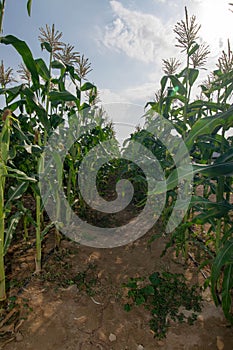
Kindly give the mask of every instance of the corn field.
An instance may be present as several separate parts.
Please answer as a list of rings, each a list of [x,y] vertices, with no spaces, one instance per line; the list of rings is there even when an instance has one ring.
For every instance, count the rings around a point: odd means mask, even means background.
[[[74,49],[73,45],[62,43],[62,33],[55,29],[55,26],[40,28],[39,40],[41,47],[47,54],[47,61],[41,58],[35,59],[27,43],[12,35],[4,35],[5,0],[1,0],[0,5],[0,44],[14,47],[22,62],[19,67],[20,82],[15,82],[13,70],[2,61],[0,67],[0,94],[3,102],[0,109],[0,302],[4,302],[9,297],[6,285],[5,259],[9,248],[18,235],[17,229],[20,224],[24,226],[24,239],[28,240],[28,226],[35,227],[35,273],[39,274],[42,268],[42,248],[44,237],[55,233],[55,243],[58,250],[62,234],[60,190],[64,191],[70,207],[84,217],[86,205],[77,185],[79,169],[82,160],[94,146],[115,138],[114,127],[107,119],[98,99],[98,88],[87,80],[88,74],[92,69],[89,60]],[[149,150],[158,160],[166,176],[167,189],[165,199],[165,204],[160,220],[164,228],[162,235],[166,235],[168,241],[164,253],[170,248],[175,249],[176,254],[184,257],[185,261],[192,259],[202,271],[207,267],[210,272],[206,277],[203,288],[209,286],[216,306],[220,305],[227,320],[232,324],[233,259],[232,190],[233,158],[233,106],[232,102],[233,84],[233,53],[229,39],[227,50],[222,52],[211,72],[201,84],[198,79],[201,71],[205,66],[209,51],[208,45],[199,42],[198,35],[200,27],[195,16],[190,17],[185,7],[185,18],[176,24],[174,29],[177,49],[183,55],[185,64],[173,58],[164,59],[162,65],[164,75],[160,81],[160,88],[155,94],[154,100],[145,103],[144,121],[146,126],[154,123],[154,114],[158,114],[172,124],[178,136],[182,138],[189,153],[193,176],[192,192],[188,210],[178,227],[170,233],[165,233],[165,228],[177,200],[178,175],[172,156],[160,140],[142,128],[135,130],[123,146],[127,153],[127,141],[136,141]],[[55,184],[47,182],[49,188],[56,185],[52,200],[57,203],[53,221],[47,219],[45,208],[46,204],[42,198],[39,177],[45,173],[45,152],[50,137],[65,121],[69,126],[69,122],[77,129],[93,123],[94,127],[74,142],[66,154],[64,162],[58,157],[54,159],[58,176]],[[109,178],[119,179],[127,174],[127,178],[134,181],[135,196],[138,208],[143,207],[148,196],[145,178],[142,171],[132,164],[115,159],[103,167],[97,178],[97,187],[104,192],[107,187]],[[35,209],[31,211],[23,205],[23,198],[28,196],[33,199]],[[62,212],[65,222],[70,221],[70,211]],[[27,1],[28,15],[31,11],[32,0]],[[184,180],[188,175],[184,169],[183,176]],[[70,92],[71,83],[75,93]],[[151,241],[158,238],[152,236]],[[155,187],[152,192],[157,193]]]

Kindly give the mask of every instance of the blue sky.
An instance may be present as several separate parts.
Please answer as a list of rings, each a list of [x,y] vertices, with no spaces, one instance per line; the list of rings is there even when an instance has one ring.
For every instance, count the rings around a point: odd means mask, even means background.
[[[6,10],[4,22],[4,34],[12,34],[26,41],[30,47],[35,57],[41,57],[40,45],[37,39],[39,34],[39,27],[55,24],[56,28],[63,33],[63,41],[74,45],[76,49],[90,59],[93,70],[89,75],[89,80],[95,83],[100,91],[100,97],[103,102],[123,102],[136,103],[142,105],[153,98],[154,93],[159,87],[159,82],[162,75],[162,58],[176,57],[180,50],[174,47],[175,39],[173,28],[177,21],[184,18],[184,7],[187,6],[190,15],[195,14],[202,27],[200,34],[200,40],[210,44],[211,54],[208,63],[212,70],[218,56],[227,44],[227,38],[231,36],[232,31],[233,15],[229,10],[228,0],[222,0],[118,0],[33,0],[32,13],[29,18],[26,11],[26,0],[6,0]],[[11,47],[0,46],[0,59],[4,59],[5,67],[12,66],[16,68],[20,61],[18,56]]]

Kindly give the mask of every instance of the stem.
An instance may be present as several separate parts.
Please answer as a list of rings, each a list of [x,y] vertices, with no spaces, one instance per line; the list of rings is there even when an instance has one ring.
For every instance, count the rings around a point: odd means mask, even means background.
[[[220,176],[218,179],[216,195],[216,199],[217,203],[223,201],[224,199],[225,176]],[[222,218],[221,218],[217,220],[216,237],[215,248],[216,246],[216,253],[217,253],[220,247],[220,243],[222,230]],[[220,152],[221,156],[224,152],[224,148],[223,143],[222,141]],[[225,129],[223,126],[222,133],[222,138],[224,138],[225,134]]]
[[[185,79],[186,79],[185,84],[186,92],[185,97],[184,112],[184,116],[183,121],[186,129],[187,119],[187,115],[188,105],[190,97],[191,89],[189,86],[189,58],[188,49],[187,54],[187,63],[186,67],[187,75]],[[186,130],[184,130],[183,137],[187,136],[186,135]]]
[[[217,222],[216,233],[215,244],[216,256],[218,252],[220,247],[221,236],[222,220],[220,219],[219,218]]]
[[[5,9],[5,0],[2,0],[2,5],[0,15],[0,34],[4,33],[3,32],[3,21]]]
[[[1,169],[0,172],[0,301],[2,301],[6,299],[5,285],[5,273],[4,254],[4,232],[5,228],[4,221],[5,217],[4,208],[4,189],[3,176],[2,178],[3,173]]]
[[[72,204],[72,196],[71,191],[72,185],[71,187],[72,183],[72,170],[70,166],[69,168],[68,178],[67,189],[67,197],[68,205],[71,206]],[[66,223],[69,224],[70,220],[70,211],[68,209],[70,208],[67,208],[66,213]]]
[[[189,228],[187,227],[185,227],[184,238],[185,239],[184,246],[184,256],[186,262],[188,258],[189,242]],[[191,215],[191,210],[189,209],[185,215],[184,219],[183,220],[184,223],[188,222],[192,219],[190,217]]]
[[[41,271],[41,219],[41,211],[40,213],[41,205],[41,200],[40,195],[36,195],[36,268],[35,272],[38,273]]]
[[[4,94],[6,107],[8,107],[7,95],[6,91],[4,91]],[[2,84],[2,89],[4,90],[6,89],[6,85],[4,84]]]
[[[27,222],[28,223],[27,215],[25,214],[23,219],[24,233],[24,240],[28,240],[29,235],[28,234]]]
[[[58,222],[60,217],[61,206],[61,202],[59,192],[59,188],[56,193],[56,221]],[[59,231],[58,224],[58,223],[56,223],[55,230],[55,248],[59,248],[61,239],[61,235]]]
[[[46,94],[47,94],[46,99],[46,116],[48,120],[49,112],[49,100],[48,96],[50,91],[51,83],[52,64],[53,54],[53,52],[50,53],[49,64],[49,75],[50,77],[48,82],[48,86]],[[44,136],[43,145],[45,146],[47,142],[47,131],[48,130],[44,129]]]
[[[5,229],[5,219],[4,198],[5,184],[5,180],[7,173],[6,164],[8,160],[9,149],[10,141],[10,120],[11,114],[9,110],[7,110],[5,118],[2,129],[0,135],[0,301],[6,300],[5,273],[4,255],[5,253],[4,249]]]

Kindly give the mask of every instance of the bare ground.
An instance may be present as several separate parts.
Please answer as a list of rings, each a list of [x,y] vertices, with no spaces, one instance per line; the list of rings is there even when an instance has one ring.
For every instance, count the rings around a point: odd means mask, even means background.
[[[203,282],[203,277],[192,264],[185,268],[183,262],[174,258],[173,254],[170,250],[162,259],[160,255],[165,245],[165,239],[161,238],[153,242],[150,248],[147,243],[151,232],[134,243],[114,249],[96,249],[79,245],[67,240],[62,240],[60,252],[52,252],[53,242],[45,241],[43,271],[39,276],[33,275],[34,263],[34,248],[31,243],[24,243],[14,247],[10,252],[11,270],[7,272],[11,280],[10,297],[12,305],[0,324],[0,349],[11,350],[106,350],[151,350],[158,349],[171,350],[218,349],[233,350],[233,330],[229,327],[222,313],[221,309],[214,306],[208,289],[203,292],[204,302],[202,311],[194,325],[172,323],[165,340],[156,340],[148,324],[150,314],[142,307],[135,307],[129,312],[124,311],[123,305],[127,301],[126,290],[121,285],[131,277],[146,276],[155,271],[183,272],[190,282]]]

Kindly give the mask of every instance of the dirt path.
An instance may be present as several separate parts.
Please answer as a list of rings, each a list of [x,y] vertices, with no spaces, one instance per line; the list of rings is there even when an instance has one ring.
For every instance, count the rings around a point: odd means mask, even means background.
[[[18,298],[24,310],[20,316],[26,320],[19,320],[8,335],[9,343],[4,346],[4,350],[103,350],[147,350],[162,349],[166,350],[197,349],[209,350],[218,349],[233,350],[233,328],[228,328],[221,311],[213,305],[208,290],[204,293],[204,307],[196,322],[192,327],[187,324],[172,324],[165,340],[156,341],[148,325],[149,313],[142,307],[135,307],[128,313],[123,309],[123,305],[126,301],[125,290],[122,285],[129,277],[146,276],[155,271],[168,270],[172,272],[184,272],[182,264],[173,261],[171,252],[161,259],[160,255],[165,243],[162,238],[153,242],[150,249],[147,244],[148,235],[127,246],[111,249],[95,249],[82,246],[63,239],[61,252],[45,256],[44,270],[41,276],[33,276],[27,284],[18,286]],[[33,266],[33,249],[26,249],[23,254],[19,251],[15,263],[12,267],[12,271],[25,271],[25,276],[30,276]],[[185,273],[188,279],[196,281],[201,277],[192,265]],[[75,284],[74,276],[79,277],[79,290]],[[8,340],[3,338],[1,342],[2,346]],[[50,243],[46,244],[48,251]],[[11,293],[15,293],[15,286]]]

